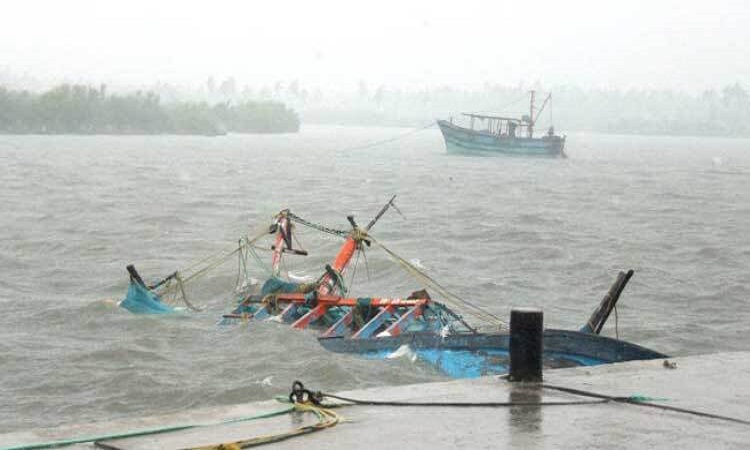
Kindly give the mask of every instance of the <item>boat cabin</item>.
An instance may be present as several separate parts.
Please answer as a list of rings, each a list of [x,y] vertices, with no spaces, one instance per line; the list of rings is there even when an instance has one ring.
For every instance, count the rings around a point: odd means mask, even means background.
[[[520,119],[499,116],[467,113],[463,113],[463,115],[470,118],[470,129],[477,131],[483,131],[500,137],[515,138],[533,138],[534,125],[530,120],[529,116],[525,115]],[[479,121],[478,128],[474,128]]]

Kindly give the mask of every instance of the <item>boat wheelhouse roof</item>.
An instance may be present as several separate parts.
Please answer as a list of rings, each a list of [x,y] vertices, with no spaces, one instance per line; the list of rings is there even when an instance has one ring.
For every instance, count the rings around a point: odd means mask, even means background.
[[[525,121],[520,119],[500,116],[469,113],[462,113],[462,115],[473,118],[485,119],[498,120],[521,123]]]

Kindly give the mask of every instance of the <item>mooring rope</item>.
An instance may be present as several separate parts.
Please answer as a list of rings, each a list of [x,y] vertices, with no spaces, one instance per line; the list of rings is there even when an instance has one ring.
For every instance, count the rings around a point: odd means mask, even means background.
[[[365,144],[359,146],[351,147],[341,150],[342,151],[354,151],[366,149],[397,141],[420,132],[426,129],[433,127],[437,122],[433,121],[428,124],[417,128],[408,132],[398,135],[394,137]]]
[[[304,413],[312,413],[317,416],[318,422],[313,424],[299,427],[289,431],[258,436],[250,438],[217,444],[211,444],[206,446],[194,447],[190,447],[183,450],[228,450],[241,449],[285,440],[294,437],[308,434],[335,426],[341,421],[341,417],[333,411],[327,408],[311,403],[295,403],[293,407],[293,411]]]
[[[614,400],[611,399],[561,401],[546,402],[532,401],[485,402],[428,402],[394,401],[386,401],[362,399],[356,399],[318,391],[312,391],[305,388],[302,382],[296,380],[293,384],[292,391],[289,396],[290,401],[297,402],[302,401],[318,405],[322,405],[325,398],[342,401],[353,405],[374,406],[417,407],[455,407],[478,408],[488,407],[492,408],[522,406],[562,406],[589,405],[607,403]],[[333,405],[325,405],[330,408]]]
[[[621,396],[613,396],[582,390],[546,384],[539,384],[540,387],[579,396],[592,398],[596,400],[579,400],[546,402],[542,401],[476,402],[422,402],[386,401],[363,399],[356,399],[318,391],[307,390],[300,381],[295,381],[292,388],[292,392],[289,396],[290,400],[303,399],[307,402],[320,405],[324,399],[328,398],[345,402],[355,405],[373,406],[414,407],[465,407],[469,408],[484,407],[542,406],[564,406],[587,405],[614,403],[621,403],[654,408],[745,425],[750,425],[750,421],[733,417],[661,404],[653,403],[655,399],[641,395]]]
[[[204,427],[223,425],[234,423],[268,418],[286,414],[294,410],[293,405],[279,410],[256,415],[225,420],[211,423],[183,424],[173,425],[155,428],[133,430],[99,435],[85,436],[76,437],[68,439],[34,443],[14,445],[0,448],[0,450],[40,450],[91,442],[95,442],[98,447],[105,448],[109,448],[103,441],[159,434],[190,429]]]
[[[702,417],[748,425],[750,425],[750,421],[733,417],[716,414],[685,408],[653,403],[651,398],[639,396],[622,397],[618,397],[577,389],[547,384],[542,384],[543,388],[567,393],[582,396],[647,407],[659,409]]]

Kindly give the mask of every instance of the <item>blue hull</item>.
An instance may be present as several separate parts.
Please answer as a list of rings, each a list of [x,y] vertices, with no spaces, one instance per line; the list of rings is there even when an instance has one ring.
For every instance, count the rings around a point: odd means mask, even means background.
[[[497,154],[520,156],[551,157],[564,157],[564,147],[565,139],[557,136],[538,138],[527,138],[499,136],[485,131],[478,131],[460,127],[443,120],[438,120],[438,125],[443,135],[448,153],[464,153]]]
[[[153,292],[136,283],[131,282],[126,296],[118,305],[134,314],[170,314],[175,312],[174,308],[167,304],[162,302],[160,297]]]
[[[509,333],[479,334],[465,334],[442,337],[433,333],[411,333],[396,337],[382,337],[375,339],[361,340],[338,338],[319,338],[319,342],[326,350],[342,353],[351,353],[372,359],[386,359],[403,346],[408,346],[410,351],[419,359],[433,365],[445,374],[454,378],[472,378],[485,375],[503,374],[508,372],[509,356]],[[589,366],[634,360],[641,360],[665,358],[665,355],[637,345],[597,335],[575,331],[547,329],[544,334],[544,363],[546,368]]]

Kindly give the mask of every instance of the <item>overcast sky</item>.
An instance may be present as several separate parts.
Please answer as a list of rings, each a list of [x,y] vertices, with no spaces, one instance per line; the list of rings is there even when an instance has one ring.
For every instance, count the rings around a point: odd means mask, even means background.
[[[570,83],[585,87],[641,87],[701,89],[738,81],[750,86],[750,7],[746,1],[514,1],[353,1],[193,1],[189,0],[65,1],[11,0],[0,3],[0,68],[45,79],[147,85],[158,81],[181,84],[199,84],[212,75],[218,79],[233,75],[240,84],[258,85],[298,78],[303,85],[333,89],[354,87],[361,78],[371,85],[413,88],[448,84],[469,88],[489,81],[504,84],[539,81],[546,85]]]

